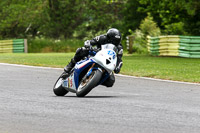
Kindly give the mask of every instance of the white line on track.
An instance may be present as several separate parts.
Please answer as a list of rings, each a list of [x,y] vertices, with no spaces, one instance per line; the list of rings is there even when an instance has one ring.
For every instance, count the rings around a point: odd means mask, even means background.
[[[139,79],[144,79],[149,80],[160,81],[174,83],[188,84],[191,85],[199,85],[200,87],[200,83],[193,83],[187,82],[175,81],[169,80],[157,79],[146,77],[141,77],[131,76],[119,74],[115,74],[116,76],[125,77]],[[4,63],[0,63],[0,65],[7,65],[21,67],[35,68],[44,69],[52,69],[63,70],[63,68],[58,68],[46,67],[34,66],[24,65],[14,64]]]
[[[194,83],[188,82],[178,81],[166,80],[162,79],[158,79],[146,77],[141,77],[131,76],[119,74],[117,74],[117,76],[126,77],[134,78],[139,79],[153,80],[156,81],[161,81],[173,83],[179,83],[184,84],[195,85],[199,85],[200,87],[200,83]]]
[[[4,65],[15,66],[20,67],[33,68],[46,69],[51,69],[64,70],[61,68],[57,68],[47,67],[33,66],[26,65],[14,64],[4,63],[0,63],[0,65]]]

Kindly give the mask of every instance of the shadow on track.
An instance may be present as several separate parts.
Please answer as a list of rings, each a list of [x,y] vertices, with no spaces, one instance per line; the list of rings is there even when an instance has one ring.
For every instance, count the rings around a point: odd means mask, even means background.
[[[115,98],[119,96],[84,96],[86,97],[81,97],[84,98]]]
[[[67,97],[70,98],[116,98],[120,96],[89,96],[81,97],[73,96],[69,96],[65,95],[67,96],[54,96],[52,97],[57,97],[62,98],[60,97],[67,98]]]

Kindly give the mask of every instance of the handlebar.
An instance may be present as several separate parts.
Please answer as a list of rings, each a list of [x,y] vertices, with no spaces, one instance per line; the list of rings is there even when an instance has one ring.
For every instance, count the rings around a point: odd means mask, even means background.
[[[96,55],[97,52],[100,51],[100,48],[96,48],[90,47],[89,51],[89,55],[94,55],[92,56]]]

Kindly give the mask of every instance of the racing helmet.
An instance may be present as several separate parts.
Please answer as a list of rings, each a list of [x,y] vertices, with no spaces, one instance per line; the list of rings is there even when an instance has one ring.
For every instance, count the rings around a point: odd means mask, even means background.
[[[108,30],[106,35],[107,35],[108,40],[115,45],[116,45],[116,46],[120,44],[121,40],[121,34],[119,30],[115,28],[112,28]]]

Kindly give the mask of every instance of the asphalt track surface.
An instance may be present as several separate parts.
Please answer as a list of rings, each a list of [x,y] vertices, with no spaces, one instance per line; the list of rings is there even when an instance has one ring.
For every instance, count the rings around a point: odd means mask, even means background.
[[[39,68],[18,66],[14,66],[0,63],[0,133],[200,133],[200,85],[196,84],[189,84],[145,79],[141,78],[127,77],[116,76],[116,84],[111,88],[100,86],[91,91],[85,98],[77,98],[74,93],[69,93],[63,97],[58,97],[53,94],[52,88],[56,80],[62,71],[61,69]]]

